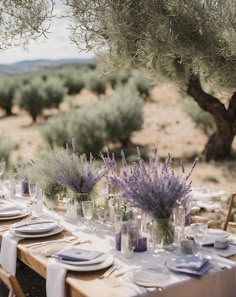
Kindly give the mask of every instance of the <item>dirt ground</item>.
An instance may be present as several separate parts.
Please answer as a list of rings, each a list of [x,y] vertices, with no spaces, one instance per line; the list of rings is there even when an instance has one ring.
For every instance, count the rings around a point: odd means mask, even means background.
[[[182,159],[187,163],[186,167],[190,168],[190,160],[196,155],[200,156],[205,144],[207,140],[206,136],[198,129],[194,125],[192,121],[186,114],[183,109],[183,99],[180,94],[174,86],[166,83],[154,88],[151,95],[151,100],[145,103],[144,108],[144,122],[143,129],[133,135],[132,142],[136,145],[144,146],[151,152],[154,148],[158,148],[159,156],[165,157],[169,152],[174,159]],[[40,132],[40,128],[45,121],[40,118],[36,125],[32,125],[31,119],[26,113],[15,108],[16,116],[6,117],[2,116],[0,119],[0,132],[4,133],[17,145],[12,155],[13,163],[20,159],[29,159],[47,147],[42,138]],[[236,175],[235,161],[215,163],[216,162],[206,163],[200,160],[196,168],[192,177],[194,186],[205,186],[207,185],[230,192],[235,190],[234,182]],[[96,96],[84,90],[81,94],[73,97],[67,97],[63,103],[61,109],[67,109],[69,105],[85,104],[89,104],[98,100]],[[44,115],[48,115],[47,111]]]

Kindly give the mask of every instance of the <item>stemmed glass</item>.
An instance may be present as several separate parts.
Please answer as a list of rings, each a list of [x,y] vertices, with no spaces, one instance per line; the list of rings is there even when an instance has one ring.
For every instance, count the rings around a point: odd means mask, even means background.
[[[1,181],[2,177],[2,176],[5,170],[5,167],[6,163],[4,159],[1,159],[0,164],[0,190],[3,190],[2,185],[2,179]]]
[[[35,208],[36,199],[37,189],[37,184],[32,182],[29,182],[29,191],[30,199],[31,211],[34,212]]]
[[[94,209],[94,205],[92,201],[82,201],[82,208],[85,219],[86,217],[88,228],[90,224],[90,222],[91,220],[93,215]]]
[[[191,228],[193,232],[194,241],[200,246],[200,252],[198,252],[198,255],[202,256],[202,247],[205,239],[206,239],[208,228],[208,224],[206,223],[193,223],[195,224],[191,224]]]
[[[98,217],[98,218],[103,226],[104,222],[105,224],[107,213],[107,208],[104,206],[100,206],[96,208],[96,213]]]

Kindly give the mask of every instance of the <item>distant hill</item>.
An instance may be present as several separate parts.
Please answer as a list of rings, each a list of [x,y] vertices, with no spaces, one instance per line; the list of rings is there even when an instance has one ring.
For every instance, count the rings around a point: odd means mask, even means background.
[[[9,74],[17,74],[31,72],[35,72],[41,70],[45,68],[49,68],[54,67],[65,64],[82,64],[93,63],[96,61],[93,59],[63,59],[55,60],[39,59],[41,60],[36,60],[22,61],[12,64],[0,64],[0,75]]]

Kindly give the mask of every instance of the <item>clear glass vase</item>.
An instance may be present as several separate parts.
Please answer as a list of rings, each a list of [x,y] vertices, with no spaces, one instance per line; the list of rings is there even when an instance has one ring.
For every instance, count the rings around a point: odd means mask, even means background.
[[[89,201],[91,200],[90,193],[79,193],[71,192],[70,199],[70,205],[74,205],[74,209],[76,206],[77,210],[78,219],[81,219],[83,217],[82,204],[83,201]]]
[[[165,219],[161,219],[155,218],[153,222],[152,228],[152,232],[153,248],[154,252],[161,250],[166,250],[173,249],[174,247],[173,242],[174,244],[174,227],[172,218]]]

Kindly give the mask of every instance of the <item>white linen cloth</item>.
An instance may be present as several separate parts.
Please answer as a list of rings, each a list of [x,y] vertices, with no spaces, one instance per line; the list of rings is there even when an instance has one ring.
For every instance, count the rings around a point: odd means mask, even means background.
[[[5,270],[12,275],[15,276],[16,272],[17,254],[17,245],[18,243],[22,238],[15,236],[13,233],[9,232],[5,232],[5,234],[3,236],[1,246],[0,263]]]
[[[229,260],[213,255],[212,256],[215,267],[208,274],[196,279],[188,275],[176,273],[169,271],[169,279],[163,286],[166,290],[162,292],[157,292],[156,288],[145,288],[137,285],[132,282],[132,278],[128,278],[124,274],[121,284],[125,292],[125,297],[144,296],[159,296],[172,297],[181,297],[185,296],[198,297],[236,297],[236,264]],[[122,267],[121,269],[128,270],[127,275],[132,275],[131,270],[135,268],[141,269],[144,268],[155,268],[157,264],[164,265],[169,258],[174,256],[171,252],[165,251],[155,254],[154,255],[151,250],[143,253],[134,253],[133,257],[125,260],[118,251],[114,250],[114,233],[108,228],[107,230],[105,226],[99,226],[99,231],[100,232],[92,232],[86,229],[86,226],[81,225],[74,234],[80,238],[89,237],[91,244],[95,250],[99,245],[99,250],[105,252],[109,252],[114,255],[117,263],[121,263]],[[58,279],[57,283],[59,283],[58,288],[60,284],[60,277],[66,282],[61,270],[62,276],[57,276],[53,275],[53,280],[47,283],[54,284],[50,287],[57,287],[55,278]],[[65,295],[59,295],[58,290],[56,292],[52,290],[55,294],[46,296],[51,297],[59,296],[65,297]],[[76,227],[68,223],[64,222],[65,227]],[[197,294],[192,294],[192,289],[195,290],[195,286]],[[56,269],[60,269],[59,263],[56,264]],[[178,293],[175,294],[175,287]],[[98,226],[92,222],[91,223],[98,227]],[[216,263],[222,263],[219,265]]]
[[[165,289],[157,294],[157,290],[153,288],[145,288],[137,285],[132,282],[132,277],[128,276],[124,276],[122,282],[126,292],[127,296],[132,297],[141,295],[147,297],[181,297],[185,296],[198,297],[236,297],[236,267],[235,263],[227,259],[224,259],[216,256],[211,262],[216,266],[208,274],[200,278],[192,278],[189,276],[183,274],[173,273],[172,272],[169,274],[169,278],[166,282],[162,282],[161,287]],[[218,265],[219,262],[221,267],[217,267]]]
[[[200,297],[210,296],[215,297],[236,297],[236,269],[235,266],[232,270],[227,269],[223,270],[219,273],[206,276],[200,279],[193,279],[188,282],[183,282],[170,287],[163,291],[162,292],[146,294],[145,297],[176,297],[185,297],[183,296]]]
[[[52,259],[48,261],[47,268],[46,290],[47,297],[66,297],[66,290],[65,279],[67,271],[67,270],[55,261],[55,259]]]

